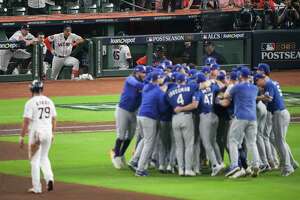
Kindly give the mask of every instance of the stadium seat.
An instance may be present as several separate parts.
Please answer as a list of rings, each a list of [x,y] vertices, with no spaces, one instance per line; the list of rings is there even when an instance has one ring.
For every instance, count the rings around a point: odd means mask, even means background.
[[[50,6],[48,12],[50,14],[61,14],[62,13],[62,9],[61,6],[55,5],[54,6]]]
[[[26,7],[13,7],[12,11],[12,15],[17,16],[22,16],[26,15],[27,10]]]
[[[86,7],[83,8],[82,12],[87,13],[97,13],[97,6],[98,5],[94,4],[93,5]]]
[[[75,6],[66,7],[65,9],[65,13],[68,14],[78,14],[79,13],[79,9],[80,9],[79,5],[73,5]]]
[[[0,16],[7,16],[8,12],[7,8],[3,7],[1,7],[0,10]]]
[[[102,6],[102,12],[106,13],[109,12],[113,12],[114,10],[114,4],[110,3],[104,3]]]

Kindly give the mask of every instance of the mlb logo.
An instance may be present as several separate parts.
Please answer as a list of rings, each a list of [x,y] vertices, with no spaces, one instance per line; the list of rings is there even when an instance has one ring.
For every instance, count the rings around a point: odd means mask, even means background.
[[[261,46],[261,50],[264,51],[275,51],[275,43],[262,43]]]
[[[153,40],[153,38],[151,37],[149,37],[145,40],[148,42],[152,42]]]

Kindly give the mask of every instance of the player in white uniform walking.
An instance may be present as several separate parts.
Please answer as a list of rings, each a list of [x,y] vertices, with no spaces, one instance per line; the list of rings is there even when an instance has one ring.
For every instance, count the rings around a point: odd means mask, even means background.
[[[72,30],[71,26],[67,25],[65,25],[63,33],[52,35],[47,38],[46,37],[45,43],[49,51],[54,55],[52,63],[52,73],[51,78],[55,80],[57,79],[61,70],[64,65],[68,66],[72,66],[72,74],[71,78],[73,79],[79,76],[79,61],[78,59],[71,56],[70,56],[72,52],[74,46],[76,46],[84,41],[83,38],[73,33],[72,34]],[[54,45],[54,49],[51,44],[52,42]]]
[[[126,45],[114,45],[112,50],[113,52],[113,68],[116,68],[121,70],[125,70],[132,66],[132,58],[130,50],[128,46]],[[123,32],[121,32],[116,35],[118,36],[125,36],[125,33]]]
[[[24,49],[11,50],[7,49],[3,50],[0,50],[0,72],[1,70],[3,74],[4,73],[7,71],[7,68],[12,57],[20,59],[27,59],[31,57],[31,53],[28,52]],[[13,41],[15,42],[19,41],[23,41],[26,46],[27,46],[31,45],[34,41],[35,37],[29,32],[30,28],[29,25],[23,25],[20,30],[14,33],[9,39],[9,41]]]
[[[50,161],[48,155],[54,135],[54,130],[56,126],[56,110],[53,102],[47,97],[42,94],[43,90],[43,83],[35,79],[30,85],[30,89],[32,93],[32,98],[26,102],[24,112],[24,121],[19,143],[21,148],[24,146],[24,137],[27,132],[29,135],[29,145],[28,152],[29,158],[31,165],[31,169],[32,183],[33,187],[27,191],[29,192],[37,194],[42,192],[42,187],[40,181],[40,170],[42,170],[47,186],[47,190],[49,191],[53,190],[53,173],[51,167]]]

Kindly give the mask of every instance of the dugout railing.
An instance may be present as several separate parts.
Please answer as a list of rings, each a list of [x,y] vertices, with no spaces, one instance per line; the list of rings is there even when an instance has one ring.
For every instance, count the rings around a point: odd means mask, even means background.
[[[230,52],[235,52],[235,54],[231,54],[235,57],[236,62],[228,62],[224,65],[228,67],[240,64],[251,65],[251,52],[252,40],[251,42],[252,32],[216,32],[212,33],[194,33],[172,34],[142,35],[138,35],[118,37],[100,37],[92,38],[95,50],[95,69],[94,74],[96,77],[117,76],[123,76],[128,74],[131,70],[120,70],[112,68],[113,64],[113,45],[127,45],[133,52],[139,51],[142,47],[144,50],[144,55],[148,56],[147,64],[152,65],[152,55],[157,45],[165,45],[167,46],[173,43],[171,46],[171,50],[177,51],[176,50],[180,43],[189,42],[193,43],[195,55],[194,63],[197,67],[203,65],[204,42],[211,41],[216,43],[216,51],[218,51],[225,55],[230,55]],[[173,52],[169,52],[170,57],[172,53]],[[173,58],[176,59],[176,54]],[[136,60],[134,59],[134,65]]]

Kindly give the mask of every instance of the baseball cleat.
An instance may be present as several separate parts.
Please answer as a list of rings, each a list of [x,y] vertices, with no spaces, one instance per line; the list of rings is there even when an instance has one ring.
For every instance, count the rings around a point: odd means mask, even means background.
[[[295,169],[299,168],[299,163],[298,162],[294,160],[293,165],[294,170]]]
[[[167,173],[174,174],[175,172],[174,166],[173,168],[171,165],[168,165],[167,168]]]
[[[54,185],[52,180],[50,180],[47,184],[47,191],[53,191],[54,187],[53,185]]]
[[[34,188],[30,188],[30,190],[29,188],[27,192],[29,193],[36,194],[41,194],[43,192],[34,190]]]
[[[131,161],[127,164],[130,169],[134,172],[136,172],[138,164],[135,162]]]
[[[124,154],[121,158],[121,166],[122,168],[126,166],[126,159]]]
[[[252,170],[251,167],[249,167],[245,170],[246,172],[246,176],[248,176],[252,174]]]
[[[196,173],[194,171],[190,170],[186,170],[185,172],[185,176],[190,176],[188,177],[196,176]]]
[[[185,174],[183,169],[178,169],[178,175],[180,176],[184,176]]]
[[[166,173],[166,170],[164,166],[162,165],[160,165],[158,169],[160,173]]]
[[[271,167],[268,165],[262,165],[258,168],[260,168],[260,173],[264,173],[271,170]]]
[[[212,171],[211,176],[216,176],[217,175],[222,171],[223,167],[222,165],[216,165],[216,166],[212,168]]]
[[[292,174],[293,172],[294,174],[294,170],[287,170],[289,171],[283,170],[281,174],[282,176],[286,177]]]
[[[117,169],[121,169],[122,168],[122,164],[121,157],[114,157],[113,159],[112,157],[112,162],[113,166]]]
[[[238,166],[231,166],[228,171],[225,175],[227,177],[231,176],[236,173],[236,172],[240,170],[240,167]]]
[[[247,175],[245,170],[243,167],[242,169],[231,176],[228,178],[233,179],[234,179],[242,177],[245,177]]]
[[[135,174],[135,176],[140,177],[145,177],[149,175],[147,171],[146,170],[142,171],[137,170]]]
[[[259,167],[254,167],[252,168],[252,172],[251,176],[253,177],[257,177],[259,175],[260,169]]]

